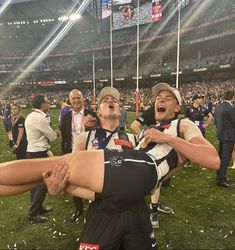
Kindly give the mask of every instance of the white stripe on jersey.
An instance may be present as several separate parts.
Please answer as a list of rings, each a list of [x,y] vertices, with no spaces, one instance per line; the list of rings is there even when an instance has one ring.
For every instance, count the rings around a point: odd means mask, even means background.
[[[141,163],[145,163],[151,165],[155,165],[155,163],[153,162],[151,162],[143,160],[128,159],[122,159],[126,162],[130,162]],[[110,161],[106,161],[103,163],[107,164],[111,162]]]

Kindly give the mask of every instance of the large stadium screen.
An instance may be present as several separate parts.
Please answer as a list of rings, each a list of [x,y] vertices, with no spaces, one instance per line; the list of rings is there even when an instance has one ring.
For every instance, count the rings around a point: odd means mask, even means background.
[[[137,25],[138,12],[137,8],[138,4],[138,0],[101,0],[102,12],[102,17],[103,23],[107,22],[111,14],[112,16],[112,24],[113,30],[131,27]],[[162,20],[162,13],[163,11],[162,0],[139,0],[139,23],[140,25],[153,22],[158,22]]]

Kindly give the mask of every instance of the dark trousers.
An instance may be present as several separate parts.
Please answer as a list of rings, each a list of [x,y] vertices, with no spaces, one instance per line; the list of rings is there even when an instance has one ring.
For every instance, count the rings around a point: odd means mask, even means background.
[[[82,198],[77,197],[73,196],[73,201],[77,212],[78,210],[80,213],[80,215],[83,211],[83,203]]]
[[[16,158],[19,159],[26,159],[27,158],[26,153],[26,147],[21,145],[17,148],[16,153]]]
[[[47,188],[45,184],[43,184],[30,191],[31,202],[31,206],[29,209],[29,216],[35,216],[39,214],[41,214],[42,206],[42,205],[47,193]],[[48,157],[47,153],[47,149],[46,151],[36,152],[28,152],[26,153],[27,157],[27,159],[38,158],[44,158]],[[34,167],[33,165],[32,167]]]
[[[219,149],[218,151],[221,162],[219,170],[217,170],[217,183],[222,183],[226,181],[226,175],[228,166],[232,156],[232,154],[234,147],[234,142],[232,141],[221,141],[220,139],[219,144]]]

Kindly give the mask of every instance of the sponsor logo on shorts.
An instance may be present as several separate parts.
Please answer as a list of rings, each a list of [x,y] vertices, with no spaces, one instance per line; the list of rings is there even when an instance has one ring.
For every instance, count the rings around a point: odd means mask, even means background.
[[[96,245],[84,243],[81,242],[77,249],[78,250],[99,250],[99,248],[100,250],[99,245]]]
[[[119,156],[114,156],[110,158],[110,162],[111,166],[115,167],[119,167],[122,166],[122,165],[124,161],[125,160],[121,157]]]

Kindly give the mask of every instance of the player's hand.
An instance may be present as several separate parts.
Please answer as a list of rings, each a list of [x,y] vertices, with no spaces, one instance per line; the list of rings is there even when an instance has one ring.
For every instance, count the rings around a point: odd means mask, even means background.
[[[201,127],[206,129],[207,128],[209,124],[205,123],[202,125],[203,126]]]
[[[91,129],[96,128],[98,124],[97,123],[97,118],[92,116],[93,115],[87,114],[89,115],[84,116],[84,126],[87,128]]]
[[[62,161],[57,164],[54,169],[50,170],[48,170],[42,173],[42,176],[45,183],[47,185],[48,193],[53,194],[51,195],[63,194],[65,189],[66,189],[68,183],[69,175],[68,169],[68,165],[66,162]]]
[[[161,144],[163,143],[167,143],[167,138],[168,140],[169,135],[158,130],[154,128],[149,129],[145,134],[144,139],[146,145],[147,145],[152,142]]]
[[[11,149],[11,151],[14,155],[15,154],[18,147],[18,144],[14,144]]]
[[[183,167],[185,164],[187,160],[187,158],[183,155],[181,153],[177,152],[178,158],[178,162],[177,167]]]
[[[54,130],[57,135],[57,137],[60,137],[61,135],[61,131],[57,129],[55,130]]]

